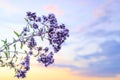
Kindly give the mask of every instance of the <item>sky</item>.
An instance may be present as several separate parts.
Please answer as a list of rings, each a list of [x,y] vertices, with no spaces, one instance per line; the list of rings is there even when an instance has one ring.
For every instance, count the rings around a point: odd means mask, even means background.
[[[63,23],[67,25],[66,26],[70,31],[70,36],[65,42],[62,46],[62,49],[54,56],[55,60],[55,63],[47,68],[43,67],[33,60],[31,63],[31,69],[28,73],[27,78],[23,79],[24,80],[120,80],[120,25],[120,15],[119,17],[120,11],[120,0],[19,0],[21,1],[15,0],[0,0],[0,40],[7,38],[9,40],[10,40],[15,36],[12,31],[17,30],[15,31],[20,32],[26,24],[24,20],[27,11],[35,12],[39,15],[46,15],[50,13],[54,13],[55,14],[57,18],[59,23]],[[0,80],[17,80],[19,79],[13,77],[14,73],[13,71],[8,68],[0,68]]]

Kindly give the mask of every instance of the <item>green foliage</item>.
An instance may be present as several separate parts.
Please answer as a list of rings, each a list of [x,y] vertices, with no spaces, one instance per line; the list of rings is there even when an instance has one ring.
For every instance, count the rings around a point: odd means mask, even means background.
[[[21,50],[23,47],[23,43],[21,41],[20,46]]]
[[[15,52],[16,50],[16,44],[13,45]]]
[[[14,30],[14,34],[18,37],[21,36],[15,31]]]
[[[24,51],[26,55],[28,53],[25,49]]]
[[[9,52],[8,51],[4,52],[5,55],[7,60],[8,60],[9,54]]]
[[[27,23],[28,21],[28,19],[24,18]]]

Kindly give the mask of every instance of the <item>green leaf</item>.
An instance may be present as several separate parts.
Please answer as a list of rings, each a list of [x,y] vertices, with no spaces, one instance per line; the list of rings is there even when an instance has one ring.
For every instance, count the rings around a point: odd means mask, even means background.
[[[1,41],[5,44],[5,42],[6,41],[2,40]]]
[[[0,56],[0,61],[2,57],[3,56]]]
[[[5,65],[1,65],[0,67],[5,67]]]
[[[4,46],[7,52],[9,49],[9,45],[8,44],[4,44]]]
[[[28,21],[28,19],[24,18],[27,23]]]
[[[11,70],[14,66],[14,64],[11,60],[8,64],[10,65],[10,68]]]
[[[27,51],[25,50],[24,51],[27,55]]]
[[[19,36],[21,36],[24,32],[25,31],[22,31]]]
[[[15,30],[14,33],[18,38],[19,36],[19,35]]]
[[[15,53],[10,62],[14,61],[12,60],[16,57]]]
[[[1,63],[4,63],[2,62],[4,61],[0,60]]]
[[[32,28],[32,24],[30,24],[31,29]]]
[[[20,48],[22,49],[23,47],[23,43],[21,42]]]
[[[9,46],[10,45],[6,44],[4,45],[6,50],[9,50]]]
[[[15,50],[16,52],[16,44],[13,45]]]
[[[41,35],[41,39],[43,42],[43,37]]]
[[[7,39],[3,40],[1,40],[5,45],[7,43]]]
[[[5,51],[7,52],[4,52],[5,55],[8,61],[9,53],[10,52]]]

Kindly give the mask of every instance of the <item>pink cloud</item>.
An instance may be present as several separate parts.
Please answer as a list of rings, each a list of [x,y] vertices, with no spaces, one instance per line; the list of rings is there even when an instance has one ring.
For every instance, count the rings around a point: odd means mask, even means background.
[[[97,8],[93,13],[94,17],[97,19],[103,16],[106,16],[107,15],[105,11],[101,8]]]
[[[0,0],[0,8],[4,10],[5,12],[5,14],[9,15],[11,12],[11,14],[20,12],[20,9],[16,6],[11,3],[7,0],[1,0],[3,1]]]
[[[64,13],[64,11],[60,9],[57,5],[48,5],[43,8],[48,12],[53,13],[54,13],[58,15],[63,15]]]
[[[106,16],[107,14],[104,9],[104,5],[102,5],[100,6],[93,11],[93,15],[95,18],[96,19],[97,19],[103,16]]]
[[[109,4],[113,3],[113,0],[108,0],[110,1],[106,1],[95,9],[93,12],[93,17],[94,15],[95,19],[97,19],[103,16],[107,16],[109,14],[107,13],[105,8],[108,6],[109,6]]]

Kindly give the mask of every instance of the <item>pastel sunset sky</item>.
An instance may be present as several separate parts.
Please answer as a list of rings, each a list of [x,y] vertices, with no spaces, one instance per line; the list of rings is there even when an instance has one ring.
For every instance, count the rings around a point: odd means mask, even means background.
[[[70,31],[70,36],[62,46],[63,46],[61,50],[54,56],[55,60],[55,63],[47,68],[46,68],[42,66],[33,59],[31,62],[31,70],[27,73],[27,78],[23,79],[24,80],[120,80],[120,0],[18,0],[0,0],[0,40],[7,38],[10,42],[13,36],[15,36],[13,32],[15,29],[17,32],[21,32],[21,31],[26,24],[24,20],[27,11],[35,12],[39,15],[46,15],[50,13],[54,13],[55,14],[57,18],[59,23],[63,23],[67,25],[66,26]],[[0,80],[17,80],[19,79],[13,77],[14,75],[14,71],[9,69],[10,68],[1,68],[0,66]],[[1,41],[0,44],[1,46]]]

